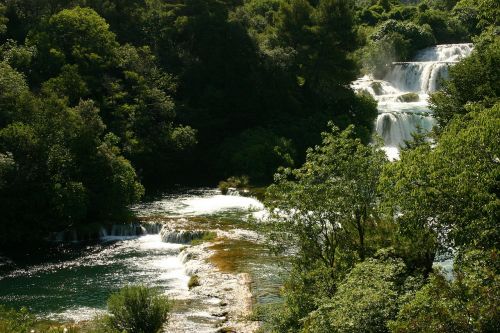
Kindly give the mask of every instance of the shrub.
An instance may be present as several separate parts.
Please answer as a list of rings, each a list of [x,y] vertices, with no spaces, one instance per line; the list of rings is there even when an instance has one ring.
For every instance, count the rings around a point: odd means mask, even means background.
[[[19,310],[10,309],[0,304],[0,333],[22,333],[26,332],[49,333],[75,333],[82,332],[79,326],[77,327],[72,324],[55,322],[50,320],[38,319],[28,309],[24,307]],[[91,330],[87,332],[112,333],[116,333],[114,332],[99,330]]]
[[[108,318],[109,326],[121,332],[134,333],[157,333],[167,321],[171,305],[167,297],[162,295],[154,289],[143,286],[126,286],[118,292],[111,295],[108,301],[108,309],[111,314]]]
[[[225,170],[231,174],[247,174],[253,182],[262,183],[266,183],[272,180],[272,176],[281,165],[287,167],[293,165],[296,153],[291,140],[279,136],[272,131],[264,128],[254,128],[245,131],[238,136],[226,140],[220,151],[220,169]]]
[[[219,182],[218,187],[219,189],[224,195],[228,193],[229,188],[231,188],[242,189],[248,187],[249,185],[250,180],[248,176],[244,175],[243,176],[235,177],[237,176],[229,177],[227,180]]]
[[[30,329],[34,327],[36,320],[34,316],[25,308],[20,309],[19,311],[8,309],[0,304],[0,332],[6,333],[29,332]]]

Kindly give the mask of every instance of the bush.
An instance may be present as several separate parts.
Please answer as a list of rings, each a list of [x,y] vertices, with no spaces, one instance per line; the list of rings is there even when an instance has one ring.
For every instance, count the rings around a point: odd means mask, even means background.
[[[197,239],[193,239],[191,242],[191,245],[197,245],[201,244],[205,242],[209,242],[215,240],[217,237],[217,233],[215,232],[208,232],[207,231],[203,232],[203,237]]]
[[[0,332],[6,333],[29,332],[29,329],[33,328],[36,322],[35,318],[25,307],[18,311],[6,308],[0,304]]]
[[[167,297],[162,295],[154,289],[148,288],[144,286],[126,286],[118,292],[111,295],[108,301],[108,309],[111,314],[108,318],[109,326],[121,332],[134,333],[158,333],[166,321],[167,321],[171,305]]]
[[[248,176],[244,175],[239,177],[233,176],[228,178],[227,180],[219,182],[218,187],[219,189],[224,195],[228,193],[229,189],[230,188],[243,189],[248,187],[249,185],[250,180]]]
[[[70,333],[87,332],[92,333],[96,332],[101,333],[116,333],[111,331],[99,330],[100,329],[82,331],[79,325],[75,326],[72,324],[55,322],[50,320],[42,319],[37,319],[28,309],[24,307],[19,310],[10,309],[0,304],[0,333],[23,333],[27,332],[48,333]]]
[[[396,317],[400,299],[406,292],[412,292],[410,288],[404,287],[407,277],[405,265],[401,259],[384,258],[380,260],[371,258],[364,262],[357,264],[338,288],[336,294],[318,309],[310,314],[305,320],[305,332],[325,333],[330,332],[346,333],[351,332],[385,332],[387,322]],[[407,281],[413,281],[410,277]]]

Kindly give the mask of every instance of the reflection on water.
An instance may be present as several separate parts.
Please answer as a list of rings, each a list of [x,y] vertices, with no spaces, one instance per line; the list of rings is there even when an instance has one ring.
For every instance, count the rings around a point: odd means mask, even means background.
[[[25,306],[41,317],[66,320],[85,320],[104,310],[109,294],[127,284],[141,284],[156,287],[178,301],[174,316],[191,322],[188,326],[192,328],[203,327],[205,306],[210,306],[210,298],[199,301],[187,286],[189,278],[181,251],[184,245],[162,242],[159,234],[136,237],[104,237],[101,243],[88,245],[68,245],[59,249],[57,256],[38,255],[41,263],[36,263],[36,255],[23,263],[17,259],[17,269],[0,276],[0,303],[13,307]],[[221,195],[217,190],[193,190],[186,192],[167,195],[157,200],[142,204],[133,208],[137,215],[144,219],[152,218],[169,223],[173,219],[185,218],[182,221],[218,231],[222,236],[218,238],[218,243],[210,248],[212,268],[233,273],[251,273],[253,294],[258,302],[269,302],[276,299],[279,282],[279,271],[274,258],[270,257],[266,247],[258,242],[263,240],[254,230],[253,217],[263,215],[264,206],[254,198]]]
[[[91,309],[104,309],[106,300],[110,292],[116,291],[121,287],[128,284],[142,284],[158,287],[165,291],[180,294],[187,289],[188,276],[184,273],[183,265],[177,255],[180,250],[180,245],[163,243],[158,235],[148,235],[141,237],[107,244],[97,245],[87,254],[75,259],[20,268],[0,278],[0,303],[15,307],[25,306],[41,316],[50,318],[82,320],[91,318],[95,312]]]

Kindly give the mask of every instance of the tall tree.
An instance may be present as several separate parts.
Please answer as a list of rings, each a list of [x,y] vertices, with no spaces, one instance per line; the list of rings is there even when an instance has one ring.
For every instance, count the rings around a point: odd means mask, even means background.
[[[291,314],[289,326],[301,326],[298,320],[315,309],[315,299],[333,296],[337,285],[356,261],[363,260],[375,250],[376,244],[366,241],[375,234],[378,223],[378,196],[377,185],[379,177],[386,160],[384,153],[375,146],[366,146],[354,137],[352,126],[342,132],[332,125],[332,131],[323,134],[323,144],[308,151],[306,162],[301,168],[293,170],[287,169],[275,176],[276,182],[269,188],[267,204],[272,214],[271,223],[272,229],[271,236],[277,245],[277,251],[293,251],[293,272],[285,287],[286,302],[285,306]]]

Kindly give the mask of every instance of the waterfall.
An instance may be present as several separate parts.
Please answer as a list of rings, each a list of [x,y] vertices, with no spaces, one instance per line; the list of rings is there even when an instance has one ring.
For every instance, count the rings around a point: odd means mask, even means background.
[[[91,227],[76,229],[71,229],[53,233],[48,238],[49,241],[60,243],[64,242],[75,243],[89,241],[95,241],[100,240],[104,241],[124,239],[131,238],[143,235],[154,234],[159,234],[163,226],[163,223],[138,223],[134,223],[103,225],[92,225]]]
[[[353,82],[352,86],[356,91],[368,93],[373,96],[378,103],[378,115],[375,126],[376,132],[384,141],[384,149],[391,160],[399,158],[399,149],[405,142],[412,139],[412,134],[420,128],[424,132],[429,132],[435,123],[427,101],[429,94],[440,89],[441,82],[447,79],[449,67],[466,57],[472,52],[473,48],[472,44],[447,44],[430,47],[419,51],[411,62],[394,62],[383,80],[376,80],[367,75]]]
[[[160,236],[163,242],[169,243],[180,244],[187,244],[194,240],[202,238],[209,234],[207,230],[180,230],[172,229],[166,225],[160,232]]]

